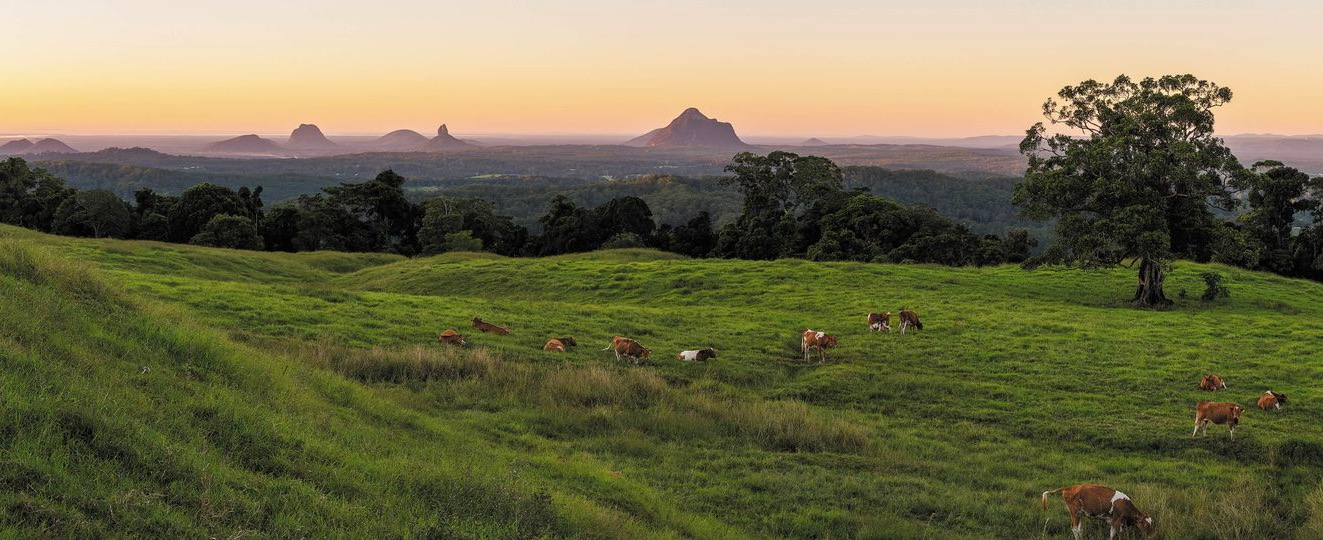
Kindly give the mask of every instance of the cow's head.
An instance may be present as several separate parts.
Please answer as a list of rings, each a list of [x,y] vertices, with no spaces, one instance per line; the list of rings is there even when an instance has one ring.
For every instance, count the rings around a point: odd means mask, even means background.
[[[1136,528],[1146,535],[1150,536],[1154,534],[1155,528],[1152,517],[1148,513],[1139,512],[1135,520],[1135,524]]]
[[[1283,404],[1287,403],[1287,396],[1284,394],[1269,391],[1272,395],[1277,401],[1278,403]]]
[[[833,348],[838,345],[838,341],[836,336],[832,335],[825,335],[821,340],[821,346],[829,348]]]
[[[577,343],[573,337],[563,337],[558,339],[565,345],[572,347],[577,347]]]
[[[649,358],[650,356],[651,350],[647,348],[641,348],[641,352],[638,357],[645,358]]]

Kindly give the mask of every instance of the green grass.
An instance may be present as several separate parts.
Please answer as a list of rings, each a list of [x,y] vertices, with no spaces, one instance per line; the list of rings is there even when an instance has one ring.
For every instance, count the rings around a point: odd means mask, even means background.
[[[1059,499],[1040,511],[1038,493],[1069,483],[1098,482],[1122,489],[1156,519],[1160,538],[1323,537],[1323,430],[1319,430],[1323,286],[1225,267],[1178,263],[1167,290],[1202,293],[1202,270],[1224,273],[1233,297],[1211,304],[1183,299],[1166,312],[1129,309],[1124,296],[1134,279],[1129,271],[982,269],[792,261],[695,261],[640,249],[530,260],[463,254],[408,260],[379,255],[254,253],[139,242],[73,240],[0,227],[0,385],[4,398],[0,515],[19,535],[96,536],[107,534],[331,536],[886,537],[1068,537],[1068,521]],[[1249,406],[1268,387],[1291,396],[1283,412],[1247,411],[1234,443],[1215,425],[1206,439],[1189,438],[1199,376],[1210,371],[1226,376],[1230,389],[1213,397]],[[926,330],[907,336],[868,334],[864,314],[904,306],[920,311]],[[842,345],[824,366],[799,362],[797,332],[806,327],[837,333]],[[633,336],[655,352],[641,367],[617,363],[603,348],[613,335]],[[463,332],[472,346],[461,352],[440,349],[435,334],[449,326]],[[677,362],[677,350],[717,346],[720,358],[703,365]],[[512,327],[510,336],[477,335],[467,324],[473,316]],[[581,347],[565,355],[540,351],[546,338],[574,335]]]

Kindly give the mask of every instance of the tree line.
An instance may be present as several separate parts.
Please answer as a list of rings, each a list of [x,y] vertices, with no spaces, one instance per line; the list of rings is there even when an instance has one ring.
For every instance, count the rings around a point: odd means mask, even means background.
[[[636,196],[615,197],[597,206],[580,206],[561,194],[552,198],[535,234],[482,198],[441,196],[415,202],[405,195],[405,178],[388,169],[369,181],[325,187],[319,192],[269,207],[262,202],[263,189],[201,183],[172,196],[145,187],[136,191],[129,202],[106,190],[78,190],[66,186],[61,178],[15,157],[0,163],[0,222],[63,235],[151,240],[240,249],[295,252],[325,250],[429,255],[451,251],[486,251],[509,256],[538,256],[590,251],[603,248],[650,247],[691,256],[757,259],[796,258],[979,265],[1023,261],[1034,243],[1026,230],[1013,230],[1004,236],[978,235],[925,206],[908,206],[858,190],[845,190],[841,168],[824,158],[775,151],[767,155],[739,153],[726,169],[732,175],[721,180],[744,198],[737,217],[719,230],[710,213],[701,209],[679,225],[658,224],[646,201]]]

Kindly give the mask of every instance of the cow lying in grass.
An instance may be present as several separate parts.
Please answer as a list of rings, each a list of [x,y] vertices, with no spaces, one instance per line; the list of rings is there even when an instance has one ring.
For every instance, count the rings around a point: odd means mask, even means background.
[[[615,336],[607,347],[602,350],[614,350],[617,362],[623,357],[627,357],[631,359],[633,363],[638,364],[640,358],[649,358],[651,351],[644,347],[634,340],[620,336]]]
[[[466,345],[462,335],[458,333],[453,329],[447,329],[439,334],[438,339],[439,342],[444,345],[449,345],[462,346]]]
[[[1284,394],[1278,393],[1268,390],[1261,396],[1257,402],[1257,406],[1263,410],[1273,410],[1280,409],[1283,404],[1287,403],[1287,396]]]
[[[1195,426],[1192,438],[1198,434],[1202,425],[1204,435],[1206,436],[1207,426],[1210,422],[1216,424],[1229,424],[1230,438],[1234,441],[1234,431],[1240,420],[1242,408],[1234,403],[1222,402],[1199,401],[1196,406]]]
[[[1148,536],[1154,534],[1154,526],[1152,517],[1138,510],[1126,494],[1105,486],[1094,484],[1079,484],[1043,492],[1041,498],[1043,509],[1046,510],[1048,495],[1055,493],[1060,493],[1067,508],[1071,522],[1071,529],[1075,539],[1081,538],[1082,530],[1082,520],[1084,516],[1108,521],[1110,528],[1109,538],[1113,538],[1127,527],[1134,527]]]
[[[478,317],[474,317],[472,323],[474,328],[482,332],[488,332],[500,335],[505,335],[510,333],[508,327],[500,326],[488,323]]]
[[[554,338],[546,342],[543,349],[545,351],[567,352],[568,349],[577,346],[577,342],[571,337],[562,337],[558,338]]]
[[[1215,391],[1227,388],[1227,386],[1223,378],[1215,374],[1207,374],[1202,377],[1200,383],[1200,389],[1206,391]]]
[[[716,351],[712,348],[705,348],[707,349],[682,351],[677,356],[678,360],[683,361],[698,361],[700,362],[716,358]]]
[[[812,349],[817,349],[819,354],[819,364],[825,362],[825,350],[829,348],[834,348],[839,344],[836,336],[826,334],[822,332],[806,329],[802,334],[801,347],[805,363],[809,360],[809,351]]]
[[[890,325],[891,312],[883,312],[881,313],[869,313],[867,316],[867,320],[870,332],[880,332],[885,331],[889,333],[892,329]]]

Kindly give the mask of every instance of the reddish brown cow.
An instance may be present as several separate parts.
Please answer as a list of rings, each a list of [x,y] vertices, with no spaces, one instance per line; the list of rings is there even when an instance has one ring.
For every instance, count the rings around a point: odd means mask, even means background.
[[[1208,391],[1215,391],[1227,388],[1227,386],[1223,378],[1215,374],[1207,374],[1202,377],[1199,385],[1201,390]]]
[[[1261,410],[1280,409],[1283,404],[1287,403],[1287,396],[1284,394],[1278,393],[1268,390],[1258,400],[1257,405]]]
[[[457,332],[453,329],[447,329],[439,334],[438,341],[444,345],[451,345],[462,346],[466,345],[462,335]]]
[[[899,311],[899,316],[901,323],[900,328],[901,333],[904,334],[907,328],[911,326],[915,327],[918,330],[922,330],[923,326],[916,312],[908,309],[903,309]]]
[[[807,362],[809,358],[809,351],[816,348],[819,353],[819,364],[825,362],[825,350],[829,348],[834,348],[839,344],[836,336],[826,334],[822,332],[806,329],[802,334],[802,340],[801,345],[804,361]]]
[[[1152,516],[1138,510],[1126,494],[1105,486],[1094,484],[1078,484],[1043,492],[1041,498],[1043,509],[1046,510],[1048,495],[1055,493],[1060,493],[1070,515],[1072,532],[1076,540],[1080,539],[1082,532],[1082,518],[1086,516],[1097,519],[1108,520],[1110,528],[1110,538],[1124,531],[1126,527],[1132,526],[1147,535],[1154,534],[1154,526]]]
[[[505,335],[510,333],[508,327],[500,326],[488,323],[478,317],[474,317],[472,323],[474,328],[482,332],[488,332],[500,335]]]
[[[880,332],[885,331],[889,333],[891,331],[890,320],[891,315],[890,312],[884,312],[880,313],[869,313],[867,316],[867,320],[870,332]]]
[[[619,336],[615,336],[608,347],[602,350],[613,350],[618,362],[622,356],[631,359],[633,363],[638,364],[640,358],[649,358],[651,350],[642,346],[635,340]]]
[[[552,339],[547,341],[542,350],[546,351],[566,352],[566,346],[561,340],[557,339]]]
[[[1196,406],[1195,426],[1192,438],[1199,433],[1201,425],[1203,429],[1203,433],[1206,437],[1206,431],[1208,423],[1223,424],[1229,424],[1230,438],[1234,441],[1234,431],[1240,420],[1242,408],[1234,403],[1222,402],[1199,401]]]

